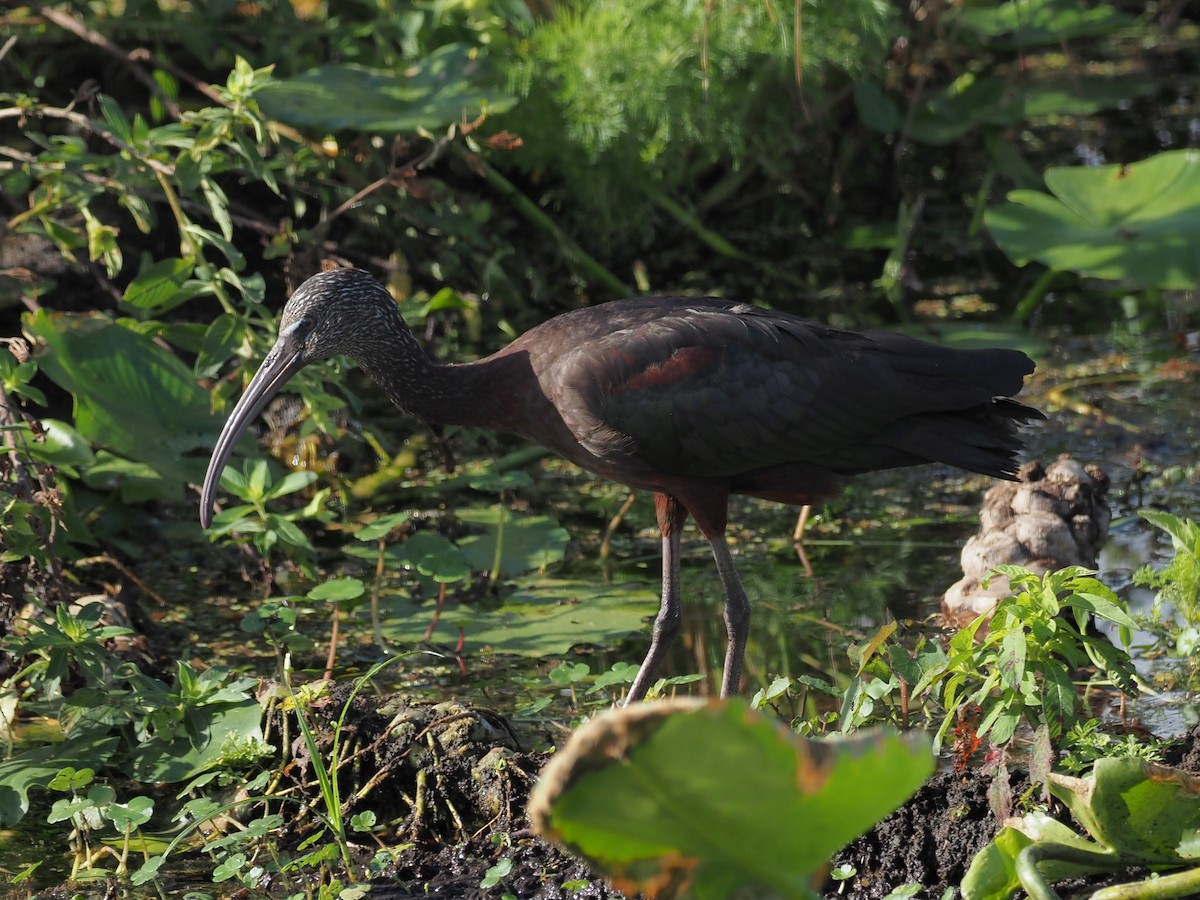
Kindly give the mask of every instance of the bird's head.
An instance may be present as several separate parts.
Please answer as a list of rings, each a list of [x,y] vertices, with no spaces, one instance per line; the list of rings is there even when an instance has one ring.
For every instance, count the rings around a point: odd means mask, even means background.
[[[290,297],[281,314],[277,341],[268,359],[278,351],[293,354],[299,358],[298,368],[306,364],[344,354],[358,358],[373,339],[385,333],[396,318],[396,303],[384,287],[368,273],[359,269],[334,269],[311,276]]]
[[[222,472],[238,440],[246,429],[292,376],[307,364],[342,354],[358,359],[370,356],[375,346],[385,344],[398,327],[407,334],[392,297],[371,275],[359,269],[333,269],[310,277],[291,296],[281,314],[278,337],[228,419],[214,448],[202,488],[200,517],[203,527],[210,525],[216,489]]]

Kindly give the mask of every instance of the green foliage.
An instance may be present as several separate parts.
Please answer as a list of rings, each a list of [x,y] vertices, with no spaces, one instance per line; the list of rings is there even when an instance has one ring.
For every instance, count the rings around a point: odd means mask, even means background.
[[[608,702],[610,690],[631,684],[635,678],[639,667],[630,663],[616,662],[608,669],[593,673],[588,663],[561,663],[549,671],[547,678],[553,687],[570,690],[572,703],[578,704],[578,690],[586,687],[585,696]],[[700,681],[704,676],[694,674],[659,678],[647,692],[647,698],[652,699],[668,696],[670,690]]]
[[[903,129],[906,136],[923,144],[944,145],[957,141],[974,132],[997,133],[1007,128],[1017,127],[1030,119],[1067,115],[1086,115],[1127,102],[1153,89],[1153,82],[1146,79],[1088,78],[1072,84],[1070,90],[1054,82],[1028,85],[1016,83],[1007,75],[965,72],[948,85],[936,91],[905,116],[883,92],[855,92],[864,124],[885,133]],[[1002,141],[994,145],[997,166],[1006,164],[1001,154],[1011,146]]]
[[[1105,4],[1082,11],[1066,0],[954,5],[901,48],[900,7],[874,0],[842,4],[679,4],[638,0],[559,4],[539,23],[518,0],[393,7],[377,4],[174,4],[129,0],[117,16],[106,2],[62,6],[84,29],[69,32],[51,18],[9,18],[20,39],[5,48],[0,118],[21,124],[6,139],[0,189],[10,208],[2,237],[44,238],[71,277],[16,283],[34,355],[0,349],[0,380],[8,407],[22,406],[27,420],[3,425],[32,481],[4,469],[3,562],[31,567],[30,587],[74,585],[67,561],[87,542],[144,552],[144,501],[178,500],[196,480],[223,414],[264,349],[283,280],[313,271],[319,254],[377,265],[384,257],[441,356],[454,357],[555,308],[621,285],[578,238],[645,245],[662,212],[724,258],[760,265],[717,232],[712,220],[751,193],[771,197],[752,214],[798,245],[838,224],[855,188],[910,196],[945,157],[905,153],[857,130],[839,111],[852,83],[862,119],[886,134],[936,144],[985,134],[995,171],[1028,187],[1030,167],[1015,136],[1034,115],[1079,114],[1138,94],[1140,82],[1035,85],[1022,93],[1005,73],[1019,45],[1105,33],[1129,22]],[[80,866],[98,864],[75,838],[123,836],[122,871],[151,809],[123,779],[184,784],[179,839],[131,879],[144,885],[165,874],[165,860],[227,809],[250,808],[239,828],[208,839],[218,884],[258,891],[265,876],[323,896],[353,894],[340,880],[349,830],[373,827],[366,812],[342,822],[335,777],[345,746],[324,757],[323,831],[294,853],[280,852],[275,798],[252,681],[218,667],[149,674],[113,650],[126,631],[100,621],[98,605],[62,606],[13,631],[3,645],[20,666],[0,687],[0,732],[10,754],[0,762],[0,824],[18,823],[39,788],[63,789],[54,813]],[[451,541],[429,530],[391,536],[409,510],[355,533],[369,563],[408,571],[424,593],[513,578],[490,608],[465,605],[448,614],[434,639],[539,656],[640,629],[658,600],[644,585],[529,575],[561,560],[568,537],[556,519],[517,511],[506,500],[522,476],[427,483],[404,476],[404,502],[448,507],[448,492],[467,484],[494,495],[456,518],[470,532]],[[886,640],[863,646],[841,723],[858,726],[885,713],[901,688],[928,676],[924,699],[965,704],[984,689],[967,664],[1007,668],[984,699],[994,739],[1014,714],[1047,717],[1030,703],[1045,669],[1092,652],[1040,646],[1049,626],[1038,617],[1040,633],[950,663],[927,646],[906,659]],[[299,519],[332,522],[335,470],[302,509],[288,506],[315,478],[255,463],[227,472],[224,488],[238,498],[210,534],[246,542],[268,564],[287,556],[316,574],[319,555]],[[267,599],[242,624],[290,653],[312,647],[296,625],[313,604],[355,604],[367,586],[352,578],[322,582],[305,597]],[[341,409],[361,410],[346,380],[311,371],[293,383],[308,409],[304,432],[336,430]],[[627,663],[599,673],[567,663],[545,677],[578,708],[596,706],[632,677]],[[883,210],[897,303],[918,206]],[[428,626],[429,609],[393,596],[392,638],[417,641]],[[80,274],[96,286],[106,311],[55,311]],[[100,64],[83,31],[148,51]],[[420,467],[383,432],[357,432],[377,455]],[[896,183],[842,176],[900,165]],[[804,697],[834,690],[820,679],[797,679]],[[14,728],[34,720],[55,723],[49,738]],[[212,799],[219,788],[247,792],[227,808]],[[496,68],[523,100],[510,110]],[[1163,574],[1163,599],[1187,573]],[[712,290],[717,273],[702,266],[694,276]],[[774,703],[788,686],[775,683],[759,701]],[[1055,638],[1075,642],[1069,613]],[[296,687],[300,714],[315,692]],[[574,279],[549,265],[559,251]],[[843,147],[836,153],[818,137],[834,133]],[[651,277],[679,262],[648,262]],[[104,785],[74,777],[90,767]],[[947,85],[928,70],[962,75]],[[1064,740],[1096,743],[1076,729]],[[371,498],[340,491],[347,505]],[[809,720],[820,731],[838,714]]]
[[[105,607],[102,602],[89,602],[74,610],[62,605],[56,608],[54,617],[31,623],[27,633],[10,635],[0,643],[6,651],[19,658],[26,657],[26,665],[13,680],[24,680],[46,700],[56,701],[62,697],[65,681],[73,674],[82,675],[98,686],[112,685],[121,662],[105,644],[109,639],[132,634],[132,629],[119,625],[101,625]]]
[[[1027,48],[1042,45],[1059,45],[1063,40],[1111,33],[1133,25],[1134,21],[1128,14],[1113,6],[1082,7],[1071,0],[1012,0],[1004,3],[968,3],[963,5],[956,20],[972,39],[982,43],[1001,38],[1012,45]]]
[[[1017,567],[999,567],[996,571],[1008,577],[1013,594],[1000,601],[990,619],[982,615],[951,638],[949,652],[942,663],[924,666],[911,691],[915,699],[928,692],[946,712],[935,742],[940,744],[962,708],[978,706],[982,712],[974,734],[1000,745],[1009,742],[1022,718],[1034,726],[1045,725],[1055,739],[1078,721],[1078,700],[1071,673],[1089,664],[1128,695],[1137,695],[1133,666],[1127,652],[1113,645],[1106,637],[1088,632],[1090,617],[1117,625],[1128,643],[1128,631],[1136,627],[1119,598],[1089,572],[1073,566],[1039,577]],[[976,639],[983,623],[989,624],[986,636]]]
[[[98,769],[115,756],[126,774],[141,782],[158,783],[184,780],[204,770],[224,764],[232,743],[261,741],[258,706],[250,693],[258,680],[234,677],[225,667],[215,666],[199,672],[183,661],[177,664],[174,683],[169,686],[119,657],[108,645],[112,639],[132,633],[127,627],[102,624],[103,604],[92,601],[75,610],[59,606],[53,616],[27,621],[0,645],[23,665],[0,685],[0,696],[27,715],[40,715],[58,726],[41,740],[27,740],[8,763],[0,765],[0,820],[12,825],[28,810],[27,793],[30,787],[48,784],[55,771],[64,767],[80,767],[80,760]],[[17,767],[18,776],[2,769],[9,764]]]
[[[257,303],[263,294],[261,278],[244,282],[235,274],[245,266],[245,256],[234,246],[232,217],[221,179],[231,174],[242,174],[277,190],[276,173],[266,156],[270,136],[252,95],[269,79],[269,69],[255,70],[240,59],[219,92],[221,103],[181,113],[177,122],[153,126],[139,113],[129,118],[114,98],[98,94],[99,117],[42,106],[35,95],[0,94],[0,100],[26,107],[33,118],[63,119],[94,135],[114,152],[94,153],[79,136],[57,135],[25,168],[8,177],[7,188],[23,187],[31,196],[30,208],[10,220],[9,229],[42,234],[71,259],[77,250],[84,250],[91,261],[103,263],[112,278],[124,267],[123,253],[116,237],[120,230],[105,207],[110,198],[143,234],[167,226],[160,219],[159,208],[168,209],[184,262],[195,267],[196,283],[186,284],[189,296],[215,295],[230,312],[233,308],[225,289],[237,288],[248,302]],[[201,199],[197,212],[209,217],[210,224],[200,224],[181,204],[180,197],[194,195]],[[225,267],[214,267],[204,255],[210,251],[224,258]]]
[[[892,6],[872,0],[835,4],[712,4],[691,0],[682,3],[657,0],[605,0],[601,2],[560,4],[552,18],[529,31],[509,65],[510,76],[523,101],[508,118],[511,127],[528,137],[520,162],[529,168],[551,170],[563,180],[562,194],[570,199],[573,227],[601,240],[614,241],[635,223],[646,222],[658,194],[678,190],[713,165],[735,169],[750,165],[759,153],[780,167],[796,143],[801,71],[809,91],[832,69],[852,78],[882,60],[888,37],[895,33],[896,18]],[[794,46],[796,14],[802,15],[803,46]]]
[[[851,650],[859,669],[844,693],[838,720],[843,732],[889,717],[899,699],[901,681],[907,685],[906,704],[931,703],[930,715],[940,720],[934,746],[940,748],[952,728],[956,736],[1007,744],[1023,720],[1033,727],[1046,726],[1053,737],[1061,738],[1080,722],[1074,671],[1089,666],[1128,695],[1138,693],[1129,654],[1087,627],[1090,617],[1116,625],[1128,645],[1129,632],[1136,627],[1119,597],[1085,570],[1074,566],[1039,577],[1019,567],[1001,566],[996,571],[1009,579],[1012,594],[1000,601],[992,615],[982,615],[950,637],[947,650],[923,637],[912,651],[891,640],[896,625],[884,626],[874,636]]]
[[[306,506],[281,513],[270,511],[267,507],[268,502],[306,489],[318,479],[316,473],[308,471],[289,472],[277,481],[273,481],[267,460],[245,461],[241,473],[229,466],[222,474],[221,487],[244,502],[225,508],[214,517],[210,530],[214,538],[226,535],[247,535],[260,556],[267,561],[277,547],[288,551],[290,558],[310,572],[315,558],[315,550],[310,540],[296,523],[300,520],[314,519],[329,521],[333,515],[324,507],[331,491],[326,487],[315,491]]]
[[[1092,873],[1117,871],[1133,866],[1151,866],[1157,871],[1149,880],[1108,889],[1112,896],[1180,897],[1194,895],[1200,888],[1200,868],[1195,867],[1200,829],[1200,796],[1193,778],[1178,770],[1137,759],[1098,759],[1091,775],[1083,779],[1051,773],[1051,792],[1066,804],[1077,822],[1086,830],[1089,840],[1044,813],[1036,812],[1011,821],[975,858],[962,885],[964,900],[1005,900],[1022,887],[1034,898],[1057,900],[1048,882]],[[1183,866],[1183,872],[1168,871]]]
[[[1161,635],[1177,656],[1190,660],[1200,648],[1200,525],[1189,519],[1182,519],[1168,513],[1142,509],[1139,514],[1153,525],[1170,535],[1173,548],[1173,557],[1166,567],[1158,570],[1148,564],[1134,573],[1133,583],[1155,589],[1157,593],[1152,611],[1141,624],[1145,628]]]
[[[630,895],[654,886],[657,896],[731,896],[752,886],[775,897],[814,897],[810,882],[839,848],[901,804],[934,769],[927,738],[921,735],[864,734],[848,740],[814,741],[790,735],[773,720],[750,710],[743,701],[677,700],[607,711],[578,730],[547,766],[530,800],[530,818],[535,830],[589,860]]]
[[[69,822],[73,828],[68,839],[73,853],[71,879],[79,878],[81,870],[90,870],[100,858],[110,854],[117,860],[116,875],[126,875],[133,833],[150,820],[154,807],[152,798],[137,796],[124,803],[118,802],[116,792],[108,785],[93,783],[95,773],[90,769],[77,770],[69,767],[60,770],[47,786],[50,791],[70,794],[68,798],[55,800],[47,819],[47,823]],[[94,846],[105,821],[112,822],[121,840],[121,851],[102,844]],[[87,787],[86,795],[80,792]]]
[[[185,483],[198,481],[202,474],[202,460],[187,456],[188,452],[211,445],[220,429],[220,419],[211,412],[208,394],[197,385],[192,371],[150,337],[101,315],[60,317],[43,312],[26,318],[26,328],[42,345],[39,370],[74,397],[74,432],[97,452],[79,465],[80,476],[88,488],[118,490],[126,503],[160,497],[181,498]]]
[[[505,877],[507,877],[513,868],[513,860],[506,857],[489,868],[480,882],[480,887],[486,889],[502,885]]]
[[[275,843],[284,818],[276,813],[265,813],[243,827],[204,842],[204,850],[213,860],[212,880],[216,885],[235,880],[247,889],[257,890],[269,876],[289,884],[302,882],[316,872],[327,873],[336,864],[353,882],[357,869],[350,855],[350,831],[369,831],[375,824],[375,814],[367,810],[346,817],[337,771],[345,762],[348,733],[345,720],[355,698],[385,668],[401,658],[397,657],[379,662],[356,680],[332,728],[332,742],[326,747],[315,734],[309,721],[309,704],[328,700],[323,685],[315,684],[292,690],[290,669],[284,669],[282,683],[273,696],[295,715],[305,750],[306,767],[311,768],[319,786],[320,806],[312,810],[324,827],[304,841],[292,855],[280,853]],[[135,884],[143,884],[158,878],[169,857],[181,847],[192,832],[214,822],[227,810],[244,805],[268,807],[275,803],[305,805],[300,797],[273,794],[274,781],[264,772],[241,790],[241,798],[224,806],[207,797],[198,797],[185,804],[176,816],[185,827],[161,853],[148,860],[132,879]],[[339,881],[331,877],[325,887],[337,896]],[[348,591],[345,585],[333,589],[336,594]]]
[[[539,657],[565,653],[578,644],[610,642],[614,636],[637,632],[659,603],[656,592],[643,581],[627,580],[607,584],[590,578],[572,578],[526,574],[510,589],[506,588],[495,601],[475,604],[458,604],[444,612],[432,634],[432,641],[453,647],[462,639],[464,653],[479,653],[485,648],[525,656]],[[429,626],[430,605],[393,591],[380,598],[384,635],[390,643],[403,646],[422,641]],[[507,524],[510,536],[515,532],[513,519]],[[438,593],[435,582],[427,596]],[[535,549],[535,560],[542,554]]]
[[[378,132],[438,131],[479,113],[502,113],[515,102],[495,87],[489,59],[479,57],[474,48],[464,44],[446,44],[406,67],[399,77],[395,71],[368,69],[356,65],[327,64],[291,79],[276,80],[261,91],[258,98],[265,113],[278,121],[328,131],[351,130]],[[347,97],[357,98],[353,104],[344,102]]]
[[[1161,762],[1161,742],[1151,736],[1144,736],[1128,733],[1118,738],[1107,732],[1099,719],[1091,719],[1086,722],[1077,723],[1065,734],[1062,743],[1066,749],[1060,760],[1061,767],[1071,774],[1078,774],[1090,769],[1095,762],[1102,758],[1133,758],[1151,762]]]

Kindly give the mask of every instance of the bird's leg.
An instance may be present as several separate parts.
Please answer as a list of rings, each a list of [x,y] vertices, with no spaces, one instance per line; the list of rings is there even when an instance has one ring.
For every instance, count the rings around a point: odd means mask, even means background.
[[[659,525],[662,536],[662,592],[659,612],[654,622],[650,647],[624,701],[626,705],[642,700],[656,678],[664,658],[680,629],[682,615],[680,601],[680,532],[688,514],[686,509],[669,495],[655,493],[655,499]]]
[[[725,594],[724,618],[727,629],[728,642],[720,696],[728,697],[737,695],[740,689],[744,653],[748,636],[750,616],[750,605],[735,568],[723,531],[713,534],[707,534]]]

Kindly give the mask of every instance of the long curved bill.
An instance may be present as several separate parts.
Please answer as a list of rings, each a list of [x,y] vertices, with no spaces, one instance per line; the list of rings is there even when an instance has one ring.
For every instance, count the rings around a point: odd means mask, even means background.
[[[300,343],[287,336],[281,336],[269,352],[232,412],[219,437],[212,453],[201,491],[200,520],[202,527],[207,528],[211,523],[215,494],[222,473],[235,446],[245,430],[289,379],[306,364]]]

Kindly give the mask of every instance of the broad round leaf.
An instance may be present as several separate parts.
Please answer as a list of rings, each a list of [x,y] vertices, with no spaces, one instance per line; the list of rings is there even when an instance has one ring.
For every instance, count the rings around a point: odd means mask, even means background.
[[[1138,286],[1177,290],[1194,290],[1200,287],[1200,150],[1171,151],[1127,166],[1049,168],[1044,178],[1051,194],[1027,190],[1011,191],[1007,203],[987,211],[984,221],[999,246],[1020,267],[1037,260],[1050,268]]]
[[[833,853],[899,806],[933,770],[934,761],[927,736],[872,733],[839,740],[813,741],[794,736],[778,722],[748,708],[744,702],[687,700],[646,704],[604,713],[578,730],[545,769],[529,803],[530,817],[537,832],[570,847],[612,878],[627,893],[645,892],[659,896],[728,896],[733,889],[757,885],[787,897],[814,897],[810,885]]]

